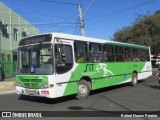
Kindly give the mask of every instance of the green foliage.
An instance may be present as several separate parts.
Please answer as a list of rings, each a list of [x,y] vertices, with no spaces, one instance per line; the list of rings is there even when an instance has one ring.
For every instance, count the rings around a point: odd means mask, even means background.
[[[156,54],[160,53],[160,11],[156,11],[154,15],[139,15],[136,19],[132,26],[126,27],[123,28],[115,33],[114,36],[113,40],[116,41],[122,42],[135,44],[149,46],[151,47],[152,54]]]

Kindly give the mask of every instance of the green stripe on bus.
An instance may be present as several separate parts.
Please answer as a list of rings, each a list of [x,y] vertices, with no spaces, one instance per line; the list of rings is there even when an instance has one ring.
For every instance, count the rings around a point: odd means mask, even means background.
[[[78,65],[78,66],[73,73],[69,81],[73,81],[77,80],[77,83],[68,83],[65,90],[63,95],[65,96],[70,94],[74,94],[77,93],[78,89],[78,82],[82,77],[86,76],[92,79],[92,90],[109,86],[116,85],[120,83],[124,82],[132,77],[132,75],[133,71],[140,72],[142,72],[142,70],[144,67],[146,62],[119,62],[115,63],[86,63],[88,64],[83,63]],[[95,79],[96,78],[98,79]]]
[[[148,50],[150,48],[146,46],[140,46],[132,44],[120,43],[112,42],[108,42],[103,44],[110,45],[121,46],[125,47],[129,47],[143,49]]]

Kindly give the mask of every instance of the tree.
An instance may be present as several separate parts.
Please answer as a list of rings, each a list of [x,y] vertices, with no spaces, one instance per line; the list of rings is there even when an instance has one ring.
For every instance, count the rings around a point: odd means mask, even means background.
[[[134,25],[128,26],[130,27],[125,27],[118,31],[114,33],[114,37],[113,40],[116,41],[128,43],[137,44],[141,45],[150,46],[151,48],[152,54],[156,54],[160,53],[160,46],[159,48],[160,42],[160,10],[158,11],[156,11],[155,14],[151,15],[138,15],[138,16],[133,24]]]

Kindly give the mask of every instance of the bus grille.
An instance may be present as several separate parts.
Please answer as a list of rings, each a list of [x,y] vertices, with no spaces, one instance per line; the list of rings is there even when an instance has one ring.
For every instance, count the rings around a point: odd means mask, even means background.
[[[34,89],[38,89],[42,83],[43,79],[21,79],[22,82],[24,87],[27,88]]]

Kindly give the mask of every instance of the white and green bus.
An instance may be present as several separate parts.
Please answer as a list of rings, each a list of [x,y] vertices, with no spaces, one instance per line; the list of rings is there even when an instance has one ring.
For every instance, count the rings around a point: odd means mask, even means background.
[[[18,68],[16,78],[17,85],[16,90],[18,94],[33,96],[39,96],[51,98],[63,97],[68,95],[75,94],[78,99],[83,99],[88,97],[91,90],[95,90],[101,88],[125,83],[129,82],[133,85],[136,85],[138,81],[146,78],[152,75],[151,56],[150,51],[150,47],[142,46],[131,44],[123,43],[112,41],[78,36],[66,34],[58,33],[49,33],[51,34],[46,34],[34,36],[22,39],[19,44],[18,51]]]

